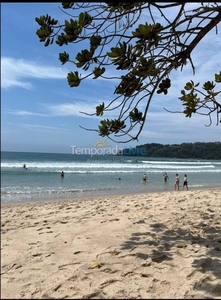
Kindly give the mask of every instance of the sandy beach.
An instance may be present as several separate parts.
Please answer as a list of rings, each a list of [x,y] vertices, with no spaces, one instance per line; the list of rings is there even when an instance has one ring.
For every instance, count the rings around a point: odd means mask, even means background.
[[[93,198],[2,204],[1,209],[1,298],[6,299],[76,299],[161,299],[165,298],[182,299],[221,299],[221,189],[198,190],[158,192],[154,193],[118,196],[106,196]]]

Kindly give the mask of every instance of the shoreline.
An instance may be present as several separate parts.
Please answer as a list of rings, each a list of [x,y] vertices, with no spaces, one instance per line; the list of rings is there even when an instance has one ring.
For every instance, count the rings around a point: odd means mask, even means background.
[[[8,203],[2,205],[1,214],[1,298],[6,299],[65,299],[195,299],[220,299],[221,295],[221,207],[220,203],[221,189],[205,189],[143,193],[138,194],[97,196],[82,198],[78,201],[72,198],[36,202]]]
[[[52,202],[54,203],[60,201],[80,201],[90,199],[94,199],[108,197],[112,198],[115,197],[127,196],[146,195],[158,193],[166,193],[177,192],[175,193],[184,192],[196,191],[207,190],[220,190],[221,192],[221,187],[217,187],[207,186],[205,187],[192,187],[188,189],[190,190],[181,190],[175,191],[174,189],[168,190],[151,191],[130,193],[116,193],[105,194],[107,193],[96,195],[96,194],[89,196],[90,195],[74,196],[49,198],[33,199],[14,200],[6,201],[1,202],[1,206],[14,205],[36,204]]]

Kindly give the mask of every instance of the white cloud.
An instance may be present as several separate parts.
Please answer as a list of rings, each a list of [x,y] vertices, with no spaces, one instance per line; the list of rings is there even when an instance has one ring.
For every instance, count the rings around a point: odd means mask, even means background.
[[[48,131],[52,131],[57,133],[59,131],[66,131],[67,129],[59,127],[52,126],[48,126],[35,124],[18,124],[19,127],[25,128],[25,130],[32,131],[39,131],[44,132],[44,133]]]
[[[14,115],[23,116],[27,116],[51,117],[72,116],[86,117],[90,118],[94,117],[95,118],[99,118],[96,116],[87,115],[95,113],[95,108],[98,104],[93,103],[93,104],[88,105],[90,104],[71,103],[67,103],[65,104],[51,105],[43,104],[42,106],[44,107],[44,111],[47,111],[47,113],[40,113],[31,111],[23,110],[14,110],[8,109],[2,110],[6,113]],[[110,115],[110,112],[106,112],[108,113],[105,113],[105,118]]]
[[[96,115],[94,116],[88,115],[89,114],[94,114],[96,111],[96,106],[99,104],[94,102],[89,104],[81,103],[68,103],[64,104],[52,105],[47,106],[47,108],[52,116],[75,116],[86,117],[93,118],[91,117],[98,118]],[[116,112],[105,112],[105,114],[104,118],[109,117],[114,114],[116,115]]]
[[[29,90],[33,88],[31,81],[30,83],[31,78],[40,79],[66,79],[68,71],[63,68],[59,67],[47,66],[41,65],[33,61],[28,61],[21,59],[16,59],[8,57],[3,57],[1,60],[1,87],[6,89],[13,87],[19,87],[24,88]]]
[[[47,107],[51,115],[56,116],[83,116],[85,115],[79,112],[82,111],[80,112],[94,113],[95,111],[95,109],[93,105],[89,105],[77,103],[65,103],[67,104],[50,105]]]
[[[140,135],[140,139],[145,141],[149,139],[161,141],[163,143],[174,143],[197,141],[195,140],[204,141],[220,141],[220,132],[214,121],[209,127],[204,126],[209,124],[209,119],[205,116],[195,114],[190,118],[185,117],[184,114],[174,113],[154,113],[149,113],[143,130]]]
[[[33,112],[25,110],[16,110],[8,109],[4,109],[3,112],[6,113],[14,115],[25,116],[48,116],[47,114],[37,113],[38,112]]]

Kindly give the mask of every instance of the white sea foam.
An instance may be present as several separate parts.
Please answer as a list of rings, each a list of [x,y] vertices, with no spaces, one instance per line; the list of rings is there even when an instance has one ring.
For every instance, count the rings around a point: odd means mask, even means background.
[[[174,190],[174,181],[176,172],[180,175],[180,179],[181,185],[184,173],[188,175],[189,188],[206,187],[221,187],[221,162],[216,160],[164,159],[137,157],[133,157],[99,156],[91,158],[90,156],[77,156],[61,154],[23,153],[2,153],[1,166],[1,201],[14,201],[34,199],[76,197],[111,194],[117,194],[159,191],[170,190]],[[163,174],[166,170],[169,176],[169,181],[165,184],[163,178]],[[143,173],[147,173],[148,180],[143,184],[142,177]],[[62,170],[65,174],[64,179],[59,175]],[[27,170],[22,167],[25,162]]]

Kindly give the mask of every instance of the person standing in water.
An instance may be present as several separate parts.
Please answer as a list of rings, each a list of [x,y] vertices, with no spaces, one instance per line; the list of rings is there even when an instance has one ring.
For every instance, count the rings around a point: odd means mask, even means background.
[[[164,182],[168,182],[166,181],[169,180],[169,177],[166,171],[163,175],[164,177]]]
[[[142,177],[143,182],[146,182],[147,178],[147,176],[145,172]]]
[[[178,174],[176,174],[175,179],[175,191],[176,189],[179,190],[179,185],[180,179]]]
[[[183,186],[182,191],[184,188],[185,186],[188,191],[188,183],[187,176],[185,173],[183,182]]]

